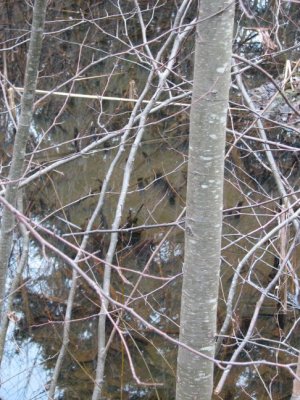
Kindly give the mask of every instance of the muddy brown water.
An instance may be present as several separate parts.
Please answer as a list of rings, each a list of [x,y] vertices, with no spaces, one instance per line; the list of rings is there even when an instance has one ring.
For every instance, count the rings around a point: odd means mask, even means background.
[[[133,358],[136,372],[141,381],[160,383],[156,388],[139,386],[134,382],[120,338],[116,337],[108,354],[104,397],[110,399],[174,399],[177,348],[144,327],[128,314],[124,316],[121,326],[126,333],[125,338]],[[26,340],[38,345],[45,361],[43,365],[49,372],[54,367],[55,355],[59,350],[63,319],[71,276],[71,270],[53,257],[43,275],[43,265],[39,272],[36,268],[36,258],[43,260],[39,248],[35,249],[27,274],[28,283],[16,300],[16,307],[20,307],[22,317],[15,333],[22,349]],[[184,206],[186,167],[183,155],[170,146],[170,155],[166,156],[166,145],[154,144],[144,144],[141,150],[148,153],[146,162],[142,153],[138,157],[124,211],[123,225],[127,223],[129,213],[138,212],[136,224],[150,224],[174,221]],[[34,198],[34,212],[40,217],[61,206],[72,203],[66,210],[66,215],[58,212],[48,220],[49,227],[55,225],[57,229],[66,232],[64,218],[77,226],[79,231],[85,226],[97,199],[100,184],[113,155],[99,151],[67,165],[52,174],[47,184],[41,185],[39,195]],[[270,221],[274,214],[274,205],[271,201],[264,206],[256,208],[246,207],[249,200],[253,204],[270,199],[270,189],[261,194],[249,179],[243,183],[249,189],[245,196],[241,196],[241,177],[234,178],[229,169],[226,174],[224,208],[229,210],[240,203],[240,212],[224,211],[223,246],[220,289],[219,326],[225,317],[225,304],[234,268],[247,251],[264,233],[262,227]],[[74,308],[69,350],[59,380],[59,387],[64,399],[91,398],[97,354],[97,314],[99,310],[99,300],[84,281],[79,280]],[[269,245],[256,253],[251,261],[242,270],[237,292],[234,313],[235,323],[228,334],[233,338],[225,340],[220,359],[228,359],[247,330],[259,293],[249,282],[266,287],[274,267],[274,249]],[[275,300],[267,299],[263,304],[251,342],[240,356],[240,361],[260,359],[287,361],[295,361],[292,346],[297,347],[297,325],[294,330],[289,342],[279,350],[278,342],[291,327],[298,315],[298,310],[288,311],[285,327],[280,326],[278,309]],[[135,300],[135,309],[141,316],[172,337],[178,338],[181,280],[180,276],[159,290],[161,283],[151,279],[143,280],[139,290],[146,297]],[[251,367],[234,367],[221,398],[231,399],[262,398],[283,399],[283,392],[290,392],[291,378],[285,371],[263,366]],[[126,278],[133,283],[137,278],[133,270],[140,272],[166,231],[165,227],[151,230],[144,230],[134,237],[126,235],[120,239],[115,262],[132,270],[125,273]],[[184,253],[184,231],[176,227],[162,246],[150,266],[149,273],[164,278],[181,273]],[[116,169],[98,227],[109,227],[112,220],[123,171],[121,167]],[[101,258],[105,255],[109,234],[93,234],[88,248]],[[131,289],[114,274],[112,285],[114,296],[123,302]],[[100,282],[102,278],[102,263],[89,260],[81,266],[87,270]],[[113,327],[108,323],[107,337]],[[159,174],[167,174],[167,182]],[[268,382],[269,388],[264,387],[263,383]],[[33,196],[29,187],[28,196]],[[80,200],[85,193],[88,197]],[[216,378],[221,374],[217,369]]]

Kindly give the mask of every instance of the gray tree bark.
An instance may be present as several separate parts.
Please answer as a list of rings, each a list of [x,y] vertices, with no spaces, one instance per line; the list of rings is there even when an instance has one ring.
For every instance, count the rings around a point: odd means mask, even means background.
[[[225,134],[230,82],[231,53],[234,12],[234,3],[226,0],[201,0],[199,8],[199,22],[197,26],[196,40],[193,93],[191,113],[190,132],[186,228],[184,272],[183,280],[181,314],[180,341],[210,358],[204,358],[179,346],[177,374],[176,400],[200,399],[205,400],[211,399],[213,387],[213,361],[215,346],[216,319],[221,241]]]
[[[8,316],[13,310],[13,303],[16,293],[21,282],[22,274],[26,265],[27,265],[29,249],[29,233],[23,224],[19,225],[23,240],[22,247],[22,254],[19,261],[17,266],[15,275],[11,285],[7,301],[6,311],[3,315],[1,322],[0,331],[0,362],[2,359],[4,350],[7,331],[9,324],[9,320]],[[18,208],[23,214],[23,202],[22,189],[18,193]]]
[[[46,10],[47,0],[36,0],[34,4],[31,34],[25,74],[24,92],[21,102],[21,112],[15,139],[12,160],[7,183],[5,195],[5,199],[11,204],[15,206],[17,198],[19,184],[22,177],[26,148],[33,111],[34,97],[38,74],[38,69],[43,36],[43,32]],[[4,311],[5,288],[7,272],[11,249],[13,233],[15,222],[14,216],[8,209],[4,208],[2,214],[0,237],[0,316]]]
[[[298,355],[298,361],[297,365],[296,374],[297,377],[298,378],[294,377],[293,384],[292,395],[290,399],[291,400],[300,400],[300,355]]]

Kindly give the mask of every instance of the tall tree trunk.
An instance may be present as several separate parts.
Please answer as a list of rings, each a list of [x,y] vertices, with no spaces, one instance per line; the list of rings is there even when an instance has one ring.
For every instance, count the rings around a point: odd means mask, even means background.
[[[180,341],[212,359],[214,357],[220,257],[222,217],[224,156],[226,121],[230,81],[232,34],[234,14],[234,3],[226,0],[201,0],[199,8],[199,22],[197,26],[192,107],[191,111],[187,203],[184,275],[183,280],[181,314]],[[178,355],[177,384],[176,400],[198,399],[205,400],[211,399],[213,387],[213,362],[180,347]]]
[[[21,102],[21,113],[18,123],[18,127],[15,139],[11,167],[9,173],[5,196],[6,200],[11,204],[16,205],[19,182],[22,176],[25,157],[26,148],[33,111],[34,97],[38,74],[38,69],[43,36],[43,32],[46,10],[47,0],[36,0],[34,4],[32,26],[29,49],[27,57],[25,76],[24,92]],[[12,213],[4,207],[2,215],[0,239],[0,316],[3,312],[3,308],[5,293],[5,288],[8,264],[11,250],[13,232],[15,221]]]

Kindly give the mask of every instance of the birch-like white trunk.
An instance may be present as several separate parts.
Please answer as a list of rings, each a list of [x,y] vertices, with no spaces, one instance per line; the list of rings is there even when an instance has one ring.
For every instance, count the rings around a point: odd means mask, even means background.
[[[184,271],[182,295],[180,338],[181,342],[213,359],[215,348],[216,320],[221,240],[223,193],[223,183],[225,134],[230,80],[232,35],[234,12],[234,3],[226,0],[201,0],[199,8],[199,17],[200,21],[197,25],[193,93],[191,113],[189,154],[186,229]],[[211,399],[213,387],[213,362],[180,347],[178,357],[176,400]]]
[[[22,176],[26,149],[26,145],[29,135],[29,131],[33,113],[34,98],[38,74],[38,69],[42,44],[44,23],[45,19],[47,0],[36,0],[34,3],[31,34],[26,66],[25,77],[24,92],[21,102],[21,112],[18,124],[14,145],[12,160],[8,178],[8,183],[6,186],[5,199],[11,204],[15,206],[16,204],[19,183]],[[13,214],[6,208],[4,208],[2,214],[0,237],[0,316],[4,312],[3,307],[5,295],[5,288],[7,272],[11,249],[15,220]]]

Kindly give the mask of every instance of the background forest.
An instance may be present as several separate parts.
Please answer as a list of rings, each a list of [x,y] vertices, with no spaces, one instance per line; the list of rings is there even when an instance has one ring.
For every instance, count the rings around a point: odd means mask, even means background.
[[[47,6],[32,121],[24,140],[26,144],[21,177],[13,178],[10,172],[16,132],[20,131],[21,97],[24,92],[25,69],[30,40],[33,7],[30,1],[2,0],[0,22],[0,153],[1,213],[6,207],[4,196],[8,186],[16,186],[13,213],[11,245],[8,251],[9,267],[6,275],[1,263],[0,278],[3,291],[0,349],[1,367],[0,399],[99,399],[101,386],[101,399],[166,400],[175,398],[176,370],[184,246],[190,111],[193,79],[197,2],[190,0],[147,1],[143,0],[49,0]],[[300,350],[299,240],[300,58],[300,1],[269,0],[240,1],[236,3],[230,93],[226,134],[222,247],[218,303],[214,399],[290,399]]]

